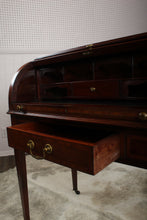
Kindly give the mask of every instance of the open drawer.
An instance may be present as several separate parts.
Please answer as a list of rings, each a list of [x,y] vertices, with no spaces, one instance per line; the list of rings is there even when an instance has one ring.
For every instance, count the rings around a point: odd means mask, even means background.
[[[85,128],[80,128],[72,126],[68,126],[64,127],[60,126],[49,126],[48,124],[44,124],[32,122],[29,123],[19,124],[7,128],[8,138],[8,142],[9,146],[14,148],[19,149],[30,154],[35,157],[38,156],[47,160],[87,173],[94,175],[112,162],[119,158],[120,152],[120,139],[119,134],[111,134],[110,132],[99,129]]]

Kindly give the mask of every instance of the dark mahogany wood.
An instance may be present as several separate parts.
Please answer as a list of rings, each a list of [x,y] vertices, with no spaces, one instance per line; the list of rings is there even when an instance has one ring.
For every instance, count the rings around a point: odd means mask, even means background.
[[[81,127],[65,126],[49,126],[44,124],[31,122],[33,123],[26,123],[22,124],[14,125],[8,128],[8,145],[14,148],[22,150],[34,156],[36,155],[47,160],[90,174],[95,174],[101,170],[113,161],[119,158],[120,152],[120,138],[119,134],[111,135],[110,131],[103,130],[99,129],[95,129],[83,128],[81,131]],[[44,149],[48,143],[52,148],[52,152],[44,155]],[[34,142],[34,149],[30,150],[28,146],[29,139]]]
[[[80,191],[78,189],[77,176],[77,170],[73,169],[71,170],[72,172],[72,176],[73,190],[74,190],[76,194],[80,194]]]
[[[26,64],[20,68],[14,77],[9,92],[9,112],[12,126],[8,128],[8,140],[9,146],[15,149],[16,162],[25,220],[29,218],[29,214],[27,184],[25,158],[24,151],[37,158],[42,158],[71,168],[73,186],[73,190],[79,194],[77,183],[77,171],[81,171],[90,174],[94,175],[112,162],[116,160],[122,163],[129,164],[141,167],[147,168],[147,62],[147,33],[143,33],[135,35],[79,47],[48,56],[36,59]],[[34,146],[30,145],[30,141],[34,141]]]
[[[15,149],[15,158],[17,171],[19,184],[21,198],[23,211],[24,219],[25,220],[30,220],[29,208],[28,195],[27,178],[26,168],[25,153],[22,151]]]

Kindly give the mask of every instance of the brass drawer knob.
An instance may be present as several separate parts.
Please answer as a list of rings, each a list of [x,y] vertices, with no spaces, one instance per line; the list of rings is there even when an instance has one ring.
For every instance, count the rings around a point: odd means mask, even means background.
[[[23,105],[17,105],[16,107],[17,111],[23,111],[24,108]]]
[[[145,112],[140,112],[139,115],[139,119],[143,120],[147,120],[147,113]]]
[[[51,154],[53,150],[52,146],[50,144],[46,144],[44,148],[43,149],[43,156],[45,159],[46,155],[47,154]]]
[[[96,88],[94,87],[90,87],[90,91],[92,92],[96,91]]]

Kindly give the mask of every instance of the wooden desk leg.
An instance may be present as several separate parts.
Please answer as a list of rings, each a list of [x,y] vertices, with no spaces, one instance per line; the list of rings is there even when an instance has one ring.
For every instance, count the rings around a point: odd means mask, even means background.
[[[77,187],[77,170],[73,169],[71,169],[72,173],[72,177],[73,189],[74,190],[76,194],[80,194],[80,192]]]
[[[28,193],[27,180],[26,166],[25,153],[23,151],[17,150],[15,148],[15,157],[17,172],[19,184],[21,198],[22,206],[23,210],[24,220],[30,220],[29,209]]]

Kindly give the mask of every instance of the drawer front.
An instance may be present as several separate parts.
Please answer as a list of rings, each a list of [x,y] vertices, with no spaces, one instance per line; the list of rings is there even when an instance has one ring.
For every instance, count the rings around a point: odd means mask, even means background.
[[[128,135],[127,138],[127,158],[132,160],[139,161],[143,161],[147,162],[147,137],[140,135]]]
[[[71,107],[67,107],[67,114],[75,115],[79,116],[95,118],[96,119],[100,118],[101,119],[110,119],[119,120],[134,121],[142,123],[146,123],[147,121],[147,108],[141,107],[126,106],[112,105],[75,105]]]
[[[107,99],[112,98],[110,99],[115,99],[119,98],[119,81],[117,80],[103,80],[96,82],[97,81],[91,82],[87,82],[73,83],[72,85],[73,97],[78,98],[82,98],[97,99]]]
[[[48,105],[50,106],[45,105],[41,104],[43,105],[37,104],[30,104],[22,103],[24,104],[18,103],[16,103],[12,105],[12,107],[15,113],[18,112],[16,113],[26,114],[30,113],[47,114],[62,114],[66,112],[65,110],[65,106],[63,104],[62,106],[56,105]]]
[[[47,137],[40,135],[24,133],[20,131],[12,130],[14,129],[8,128],[8,140],[9,146],[14,148],[19,149],[35,156],[38,156],[53,162],[72,168],[88,173],[92,173],[93,167],[93,147],[85,144],[76,143],[68,141],[65,141],[57,138],[51,137]],[[46,145],[50,145],[52,147],[52,151],[51,153],[47,153],[47,151],[44,155],[44,149]],[[30,150],[31,149],[27,146],[30,140],[34,142],[34,149]]]
[[[100,131],[96,131],[94,135],[93,131],[88,139],[88,142],[84,139],[87,138],[87,134],[83,133],[84,140],[81,138],[82,130],[80,134],[77,138],[69,138],[69,133],[67,130],[66,136],[68,132],[68,139],[67,137],[51,135],[51,131],[50,130],[50,134],[45,133],[49,131],[43,127],[39,130],[40,129],[39,124],[35,123],[23,123],[25,124],[20,124],[7,128],[8,134],[8,143],[10,147],[21,150],[30,154],[35,157],[40,157],[47,160],[72,168],[76,169],[83,172],[91,174],[95,174],[101,170],[106,166],[117,159],[120,154],[120,140],[119,135],[111,135],[105,132],[100,135]],[[73,136],[77,135],[75,131]],[[70,132],[73,133],[73,130]]]
[[[89,118],[96,121],[96,119],[99,124],[100,120],[104,120],[109,119],[112,121],[106,121],[106,123],[113,124],[125,125],[129,126],[147,128],[147,107],[136,106],[132,106],[108,105],[109,104],[103,105],[105,104],[101,105],[92,104],[94,105],[86,104],[70,104],[72,103],[62,105],[58,104],[47,105],[47,104],[42,105],[40,104],[23,104],[17,103],[12,105],[12,112],[10,109],[9,113],[12,114],[16,114],[24,116],[41,116],[45,118],[54,118],[58,117],[60,120],[63,116],[65,120],[66,119],[77,120],[77,119],[82,120],[89,120]],[[17,108],[19,107],[22,108],[22,109]]]

